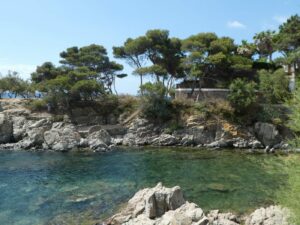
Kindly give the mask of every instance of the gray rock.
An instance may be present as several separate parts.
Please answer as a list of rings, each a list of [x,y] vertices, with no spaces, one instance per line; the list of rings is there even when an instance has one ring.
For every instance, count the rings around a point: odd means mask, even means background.
[[[215,225],[238,225],[239,223],[237,218],[234,214],[230,213],[220,213],[219,210],[213,210],[209,212],[207,216],[210,224]]]
[[[128,133],[123,137],[123,141],[122,144],[126,146],[134,146],[136,142],[135,143],[136,137],[133,133]]]
[[[222,140],[218,140],[208,144],[206,144],[203,146],[210,148],[224,148],[232,146],[232,142],[231,141],[229,142],[226,140],[220,139]]]
[[[12,140],[13,136],[13,124],[9,117],[2,113],[0,113],[0,144],[3,144],[8,143]]]
[[[195,126],[197,127],[193,127],[186,130],[186,133],[193,136],[193,140],[196,146],[197,145],[202,145],[211,143],[215,141],[216,134],[216,130],[217,130],[216,126]]]
[[[282,138],[279,134],[279,132],[276,127],[272,124],[266,123],[257,122],[254,127],[255,127],[255,132],[258,138],[264,146],[273,146],[281,142]]]
[[[177,138],[172,135],[168,134],[161,134],[160,136],[154,139],[153,140],[151,144],[159,146],[170,146],[175,145],[180,142],[179,141]]]
[[[35,148],[41,148],[44,142],[44,134],[45,130],[43,127],[40,127],[36,128],[28,129],[27,134],[27,136],[19,142],[18,143],[20,147],[20,148],[24,149]]]
[[[118,225],[116,224],[136,225],[145,224],[166,225],[171,224],[202,225],[206,225],[208,221],[203,212],[197,205],[193,203],[189,203],[184,200],[182,191],[178,186],[171,188],[167,188],[163,186],[160,182],[156,187],[152,188],[148,188],[138,191],[129,201],[125,209],[108,220],[107,224],[111,224]]]
[[[267,208],[262,208],[258,209],[255,211],[248,217],[246,219],[245,225],[289,225],[290,211],[285,208],[283,208],[279,206],[271,206]]]
[[[248,144],[249,148],[255,149],[259,149],[263,148],[263,146],[261,142],[257,140],[250,140]]]
[[[109,146],[112,142],[111,141],[111,137],[106,130],[100,130],[90,134],[87,138],[87,140],[89,148],[95,151],[103,152],[104,151],[108,151],[109,149],[108,145]]]
[[[186,135],[181,139],[180,144],[180,145],[185,146],[190,146],[194,145],[194,136],[192,135]]]
[[[18,142],[19,141],[24,137],[26,133],[26,129],[28,124],[26,118],[23,116],[14,116],[13,118],[12,116],[13,128],[13,137],[14,141]]]
[[[51,129],[45,132],[44,135],[45,144],[49,147],[47,148],[57,151],[66,151],[70,150],[75,149],[79,146],[80,140],[81,138],[79,133],[75,130],[74,126],[69,124],[64,124],[63,122],[59,122],[53,124]]]

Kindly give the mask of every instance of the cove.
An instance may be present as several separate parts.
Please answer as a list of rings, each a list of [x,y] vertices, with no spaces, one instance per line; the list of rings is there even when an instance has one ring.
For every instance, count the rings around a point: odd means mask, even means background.
[[[219,209],[225,211],[231,211],[242,214],[259,207],[277,203],[278,193],[288,185],[289,173],[287,169],[287,160],[299,160],[299,155],[286,156],[282,155],[250,154],[240,151],[221,151],[169,148],[147,148],[145,149],[126,149],[105,153],[83,153],[75,152],[64,153],[46,152],[0,152],[0,224],[32,225],[47,224],[93,224],[114,213],[117,208],[128,200],[135,192],[144,187],[151,187],[160,181],[167,186],[181,186],[187,199],[198,204],[203,210]]]

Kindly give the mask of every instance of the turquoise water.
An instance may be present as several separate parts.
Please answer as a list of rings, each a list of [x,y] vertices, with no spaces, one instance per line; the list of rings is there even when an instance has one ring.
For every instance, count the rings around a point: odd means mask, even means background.
[[[160,181],[167,186],[181,185],[187,199],[196,203],[206,211],[217,208],[226,211],[234,211],[238,213],[244,213],[257,207],[276,203],[276,192],[284,187],[288,176],[283,169],[286,156],[248,154],[240,152],[176,149],[145,149],[143,150],[122,150],[103,154],[89,153],[57,153],[49,152],[45,153],[27,152],[0,152],[0,224],[27,225],[47,224],[51,225],[72,224],[93,224],[97,221],[110,215],[123,203],[127,201],[140,188],[153,186]]]

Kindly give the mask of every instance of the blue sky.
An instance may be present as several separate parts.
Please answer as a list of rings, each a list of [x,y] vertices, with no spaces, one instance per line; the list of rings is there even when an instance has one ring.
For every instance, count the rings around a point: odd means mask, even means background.
[[[193,34],[211,31],[221,36],[229,36],[235,39],[237,43],[243,39],[250,40],[256,32],[268,29],[275,29],[290,16],[300,11],[300,0],[150,0],[43,0],[0,0],[0,72],[5,75],[8,70],[17,70],[24,78],[29,78],[31,72],[39,65],[46,61],[51,61],[57,64],[59,60],[59,53],[69,47],[74,46],[82,46],[94,43],[104,45],[112,58],[111,51],[112,46],[119,46],[129,37],[135,37],[144,34],[147,30],[157,28],[170,30],[170,35],[181,38],[185,38]],[[135,94],[138,88],[138,79],[131,74],[131,68],[125,65],[125,70],[130,76],[122,80],[118,80],[117,85],[118,92]]]

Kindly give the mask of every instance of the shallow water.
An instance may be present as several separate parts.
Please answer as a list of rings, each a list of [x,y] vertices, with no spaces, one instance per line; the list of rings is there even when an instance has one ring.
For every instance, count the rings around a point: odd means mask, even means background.
[[[286,156],[264,155],[247,154],[242,152],[218,151],[178,149],[146,149],[142,150],[122,150],[103,154],[89,153],[59,153],[47,152],[43,153],[25,152],[0,152],[0,224],[32,225],[43,224],[93,224],[98,220],[112,214],[120,204],[126,202],[135,192],[144,187],[150,187],[161,181],[166,186],[180,185],[183,189],[187,199],[196,203],[205,210],[218,209],[240,213],[245,213],[255,208],[276,203],[276,195],[279,190],[285,188],[288,177],[287,170],[284,170]]]

